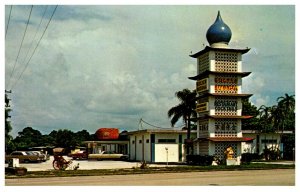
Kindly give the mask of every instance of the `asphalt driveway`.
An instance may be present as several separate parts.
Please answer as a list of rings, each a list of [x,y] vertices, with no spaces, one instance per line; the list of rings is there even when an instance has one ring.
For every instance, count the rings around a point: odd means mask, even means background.
[[[140,162],[134,162],[107,160],[100,161],[94,160],[73,160],[73,164],[70,166],[74,166],[79,163],[79,169],[83,170],[100,169],[112,169],[131,168],[140,166]],[[28,172],[29,171],[42,171],[53,170],[52,161],[53,163],[53,156],[50,156],[50,160],[40,163],[20,163],[20,167],[26,167]],[[153,167],[166,166],[166,164],[155,165],[153,164],[149,166]],[[63,157],[67,160],[69,160],[72,158],[65,156]],[[7,167],[8,165],[9,164],[4,165]]]

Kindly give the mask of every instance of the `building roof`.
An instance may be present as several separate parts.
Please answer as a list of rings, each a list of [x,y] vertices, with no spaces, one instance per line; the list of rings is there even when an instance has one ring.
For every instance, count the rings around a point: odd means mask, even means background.
[[[242,49],[226,48],[215,48],[208,46],[207,45],[204,49],[194,54],[190,55],[190,57],[197,58],[201,55],[207,52],[212,51],[217,51],[232,52],[239,52],[243,54],[248,52],[250,49],[251,48]]]
[[[212,118],[219,119],[229,119],[227,118],[232,119],[248,119],[253,117],[251,116],[237,116],[239,115],[233,116],[229,116],[215,115],[209,115],[207,116]]]
[[[254,140],[254,138],[242,137],[210,137],[208,138],[197,138],[196,141],[208,141],[206,140],[217,142],[225,142],[223,141],[232,142],[245,142]]]
[[[234,115],[230,116],[215,115],[211,115],[205,114],[203,115],[195,118],[191,118],[191,121],[196,121],[200,119],[200,120],[203,119],[211,118],[216,119],[248,119],[254,117],[252,116],[237,116],[239,115],[232,116]]]
[[[101,141],[84,141],[82,142],[87,144],[88,143],[106,144],[127,144],[128,142],[128,140],[105,140]]]
[[[242,133],[245,134],[257,134],[260,133],[256,130],[242,130]],[[285,130],[283,131],[275,131],[275,133],[279,134],[283,133],[284,134],[293,134],[294,132],[293,131]]]
[[[247,98],[252,96],[254,94],[233,94],[229,93],[231,94],[217,93],[213,93],[203,92],[205,93],[200,93],[199,96],[194,99],[197,100],[204,97],[209,96],[215,96],[230,97],[242,97]]]
[[[189,79],[194,80],[199,80],[204,78],[210,74],[224,75],[225,73],[225,75],[228,74],[239,75],[243,77],[245,77],[251,74],[251,72],[230,72],[214,71],[207,70],[205,71],[204,72],[192,77],[188,77]]]
[[[178,134],[187,133],[187,130],[182,130],[166,129],[142,129],[144,130],[139,130],[127,132],[126,134],[130,135],[134,134],[143,133],[176,133]],[[191,133],[196,133],[196,130],[191,130]]]

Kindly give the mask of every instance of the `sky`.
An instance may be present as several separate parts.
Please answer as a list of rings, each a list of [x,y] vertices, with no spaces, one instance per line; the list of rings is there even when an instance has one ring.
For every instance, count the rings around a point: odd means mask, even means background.
[[[31,14],[25,37],[24,34],[31,7],[30,5],[21,6],[13,5],[9,25],[7,25],[11,7],[7,5],[5,9],[5,21],[3,31],[8,26],[5,36],[5,89],[13,92],[8,94],[11,99],[11,122],[13,129],[11,133],[14,137],[25,127],[32,127],[44,134],[49,134],[52,130],[67,129],[77,132],[85,129],[92,134],[100,127],[114,127],[127,131],[140,129],[139,121],[141,118],[152,125],[170,129],[170,120],[167,115],[168,110],[179,103],[174,93],[187,88],[191,90],[195,89],[195,82],[187,78],[196,75],[196,59],[188,56],[203,49],[207,45],[206,32],[216,18],[219,9],[223,20],[231,29],[232,37],[229,46],[233,48],[252,48],[249,52],[243,55],[243,71],[252,72],[250,76],[243,78],[242,92],[254,94],[249,100],[258,108],[262,105],[271,106],[276,104],[276,99],[286,93],[290,95],[295,94],[295,5],[243,5],[239,6],[227,5],[104,5],[59,5],[41,41],[37,44],[53,12],[55,5],[34,5]],[[143,128],[153,128],[153,127],[143,124]],[[179,121],[176,126],[180,126],[184,123]],[[45,10],[45,16],[41,22]],[[37,45],[36,51],[32,54]]]

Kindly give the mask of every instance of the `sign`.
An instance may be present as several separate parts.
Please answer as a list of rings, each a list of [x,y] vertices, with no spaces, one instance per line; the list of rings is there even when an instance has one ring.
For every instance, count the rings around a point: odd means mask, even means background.
[[[236,132],[237,130],[237,123],[238,122],[229,120],[225,121],[223,120],[221,121],[216,121],[215,124],[215,131],[218,132],[233,132],[231,131]]]
[[[237,77],[227,76],[216,76],[215,79],[215,92],[218,93],[237,93],[238,91],[238,81]]]
[[[218,111],[236,111],[237,109],[237,101],[235,100],[228,100],[220,99],[216,99],[214,104],[215,106],[215,110]]]
[[[232,92],[236,93],[238,90],[238,86],[232,85],[215,85],[215,92]]]
[[[203,112],[208,111],[208,102],[202,102],[204,103],[200,103],[196,105],[196,112],[200,113]]]
[[[218,84],[232,84],[237,85],[238,80],[236,79],[238,78],[226,77],[215,77],[215,83]]]
[[[205,79],[202,79],[196,82],[196,88],[197,92],[200,92],[208,90],[208,78],[203,78]]]

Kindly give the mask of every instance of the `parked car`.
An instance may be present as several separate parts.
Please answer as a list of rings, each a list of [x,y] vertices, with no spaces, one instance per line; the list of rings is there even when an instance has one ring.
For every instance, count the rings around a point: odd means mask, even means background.
[[[20,163],[29,162],[40,162],[42,161],[41,157],[40,157],[37,155],[31,152],[25,151],[15,151],[10,154],[11,155],[6,155],[5,158],[5,162],[9,162],[8,161],[14,158],[18,158]]]
[[[36,155],[38,155],[40,157],[41,161],[45,162],[46,161],[50,159],[50,156],[45,154],[40,151],[30,151]]]
[[[99,154],[90,154],[88,155],[88,159],[95,160],[128,160],[128,155],[121,154],[109,152],[104,151],[106,152],[103,152]]]
[[[87,159],[88,158],[88,154],[84,149],[83,151],[79,151],[75,153],[69,155],[75,160],[78,159],[82,160],[83,159]]]

